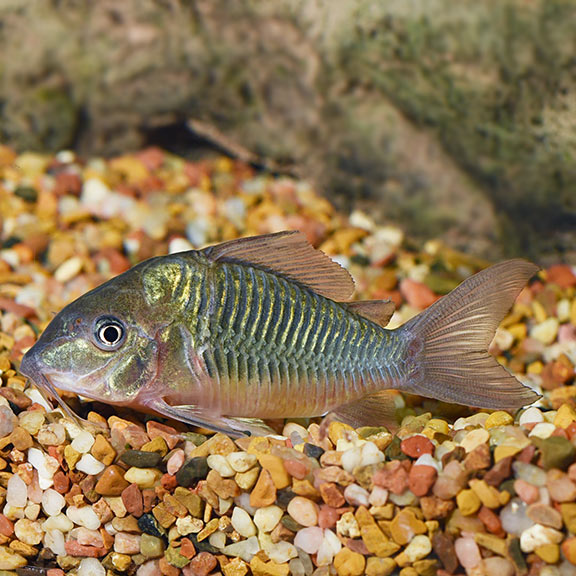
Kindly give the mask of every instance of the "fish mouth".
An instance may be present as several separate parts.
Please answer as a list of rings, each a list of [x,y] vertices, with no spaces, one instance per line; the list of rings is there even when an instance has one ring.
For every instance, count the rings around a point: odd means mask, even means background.
[[[33,383],[47,403],[51,404],[50,399],[55,400],[56,402],[68,417],[77,422],[81,420],[63,400],[49,379],[38,367],[37,363],[32,356],[27,353],[23,358],[20,367],[20,372],[25,376]]]

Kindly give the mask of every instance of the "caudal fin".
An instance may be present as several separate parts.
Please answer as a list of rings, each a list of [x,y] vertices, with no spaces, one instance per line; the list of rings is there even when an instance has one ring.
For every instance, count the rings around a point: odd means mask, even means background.
[[[517,409],[538,399],[537,393],[523,385],[489,354],[488,349],[499,324],[528,280],[537,272],[538,266],[522,260],[512,260],[494,265],[469,278],[450,293],[439,300],[400,328],[411,343],[409,347],[414,353],[414,378],[406,383],[406,390],[423,396],[436,398],[444,401],[490,409]]]

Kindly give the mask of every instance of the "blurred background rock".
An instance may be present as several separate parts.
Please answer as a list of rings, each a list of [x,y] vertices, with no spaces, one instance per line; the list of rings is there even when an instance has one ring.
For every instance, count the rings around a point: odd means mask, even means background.
[[[70,0],[0,0],[0,139],[18,150],[56,151],[63,149],[108,156],[155,144],[193,158],[210,150],[211,140],[189,127],[189,119],[205,122],[280,171],[293,172],[310,179],[340,207],[368,209],[380,221],[401,224],[416,240],[438,236],[454,247],[493,259],[519,254],[544,263],[558,260],[576,264],[576,5],[574,0],[285,0],[255,2],[227,0],[99,0],[95,3]]]

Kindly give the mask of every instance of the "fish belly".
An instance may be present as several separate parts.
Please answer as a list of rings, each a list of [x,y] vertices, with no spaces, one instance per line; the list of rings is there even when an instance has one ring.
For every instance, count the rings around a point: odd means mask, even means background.
[[[346,309],[345,305],[332,301],[281,277],[253,267],[226,263],[209,268],[203,287],[197,289],[197,298],[190,310],[187,321],[191,342],[187,349],[187,364],[195,382],[193,402],[230,416],[249,416],[265,418],[320,415],[339,405],[350,402],[382,388],[385,383],[392,380],[399,364],[396,358],[400,347],[393,333]]]

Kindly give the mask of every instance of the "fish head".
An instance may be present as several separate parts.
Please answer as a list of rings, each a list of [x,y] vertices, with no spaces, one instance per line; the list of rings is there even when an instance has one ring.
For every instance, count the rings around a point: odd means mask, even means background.
[[[143,286],[143,275],[144,269],[133,269],[89,292],[67,306],[56,315],[36,342],[24,356],[19,370],[42,389],[54,396],[57,388],[90,398],[111,403],[124,403],[133,400],[143,388],[154,381],[158,368],[158,343],[155,336],[158,331],[158,319],[148,302]],[[159,322],[166,321],[166,315],[160,306]]]

